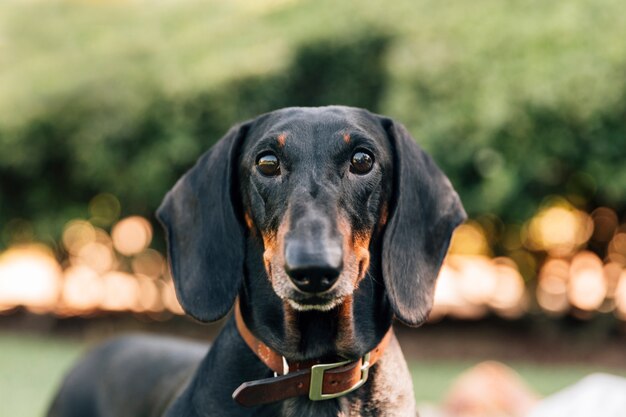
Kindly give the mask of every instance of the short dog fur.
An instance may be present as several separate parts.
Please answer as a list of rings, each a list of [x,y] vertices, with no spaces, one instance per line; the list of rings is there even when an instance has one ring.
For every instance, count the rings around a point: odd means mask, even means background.
[[[187,314],[204,323],[226,316],[237,297],[245,323],[256,337],[289,360],[358,358],[376,346],[390,328],[393,318],[414,327],[426,321],[432,304],[435,281],[454,229],[465,219],[465,212],[449,181],[400,123],[361,109],[332,106],[317,108],[288,108],[268,113],[234,127],[202,157],[167,194],[157,214],[166,231],[171,270],[179,300]],[[363,387],[335,400],[313,401],[304,396],[250,408],[239,406],[230,396],[241,383],[273,375],[243,341],[231,316],[212,346],[152,336],[127,336],[93,349],[67,376],[50,409],[49,417],[234,416],[416,416],[410,375],[395,336]]]

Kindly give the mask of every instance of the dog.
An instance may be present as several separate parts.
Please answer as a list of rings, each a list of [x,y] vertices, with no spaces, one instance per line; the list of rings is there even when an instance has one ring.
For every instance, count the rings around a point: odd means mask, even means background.
[[[170,267],[179,301],[187,314],[203,323],[218,320],[234,309],[212,346],[153,336],[127,336],[105,344],[86,355],[66,378],[49,411],[50,417],[238,416],[416,416],[411,376],[391,326],[394,318],[412,327],[424,323],[432,306],[435,282],[454,229],[467,218],[459,198],[448,179],[414,140],[402,124],[359,108],[333,106],[316,108],[287,108],[268,113],[231,128],[170,190],[156,213],[166,232]]]

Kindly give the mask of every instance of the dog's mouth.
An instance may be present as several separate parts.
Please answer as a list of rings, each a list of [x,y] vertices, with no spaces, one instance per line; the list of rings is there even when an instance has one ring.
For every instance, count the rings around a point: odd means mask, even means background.
[[[299,289],[280,264],[269,259],[266,261],[266,267],[271,284],[276,295],[296,311],[315,311],[327,312],[332,310],[343,304],[347,297],[352,296],[357,287],[361,277],[365,274],[366,262],[359,262],[354,255],[348,259],[352,261],[344,263],[344,269],[332,287],[325,291],[313,293],[305,292]]]
[[[264,265],[270,282],[275,293],[284,303],[297,311],[310,311],[314,310],[324,312],[330,311],[338,307],[351,297],[365,275],[369,265],[369,235],[355,235],[348,221],[344,220],[340,222],[340,231],[343,238],[342,248],[338,250],[342,255],[342,261],[338,268],[331,262],[326,262],[332,256],[320,257],[321,262],[318,268],[313,267],[296,269],[289,266],[286,258],[285,237],[289,225],[288,221],[284,220],[276,233],[263,233],[263,238],[265,249],[263,256]],[[301,244],[306,249],[311,245]],[[319,260],[313,256],[314,260]]]
[[[286,300],[293,309],[299,311],[329,311],[337,307],[342,304],[346,296],[316,295],[308,295],[300,293],[296,293],[286,299]]]
[[[356,271],[348,270],[344,270],[333,286],[329,289],[323,292],[315,293],[308,293],[300,290],[292,281],[287,274],[284,268],[269,263],[268,272],[271,284],[276,295],[296,311],[310,311],[315,310],[325,312],[329,311],[341,305],[347,297],[351,296],[355,289],[354,280]]]

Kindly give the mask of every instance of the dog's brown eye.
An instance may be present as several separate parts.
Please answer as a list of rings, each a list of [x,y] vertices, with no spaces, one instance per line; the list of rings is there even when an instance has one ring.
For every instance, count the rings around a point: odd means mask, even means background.
[[[280,174],[280,164],[278,158],[275,154],[271,153],[265,153],[258,157],[257,162],[257,167],[260,173],[267,176],[275,176]]]
[[[363,175],[371,171],[374,162],[373,157],[371,154],[365,151],[360,150],[355,152],[352,156],[351,161],[350,171],[356,174]]]

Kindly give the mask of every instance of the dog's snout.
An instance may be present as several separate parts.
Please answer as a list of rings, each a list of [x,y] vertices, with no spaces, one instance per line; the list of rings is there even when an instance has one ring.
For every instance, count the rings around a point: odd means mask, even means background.
[[[330,289],[337,280],[339,273],[337,269],[321,267],[309,267],[305,268],[301,268],[293,269],[287,272],[289,275],[293,283],[302,291],[308,293],[321,293]]]
[[[341,246],[332,242],[324,242],[324,244],[315,244],[298,241],[292,241],[286,243],[285,254],[285,270],[288,275],[297,288],[306,293],[321,293],[330,289],[338,279],[342,269],[342,253]]]

